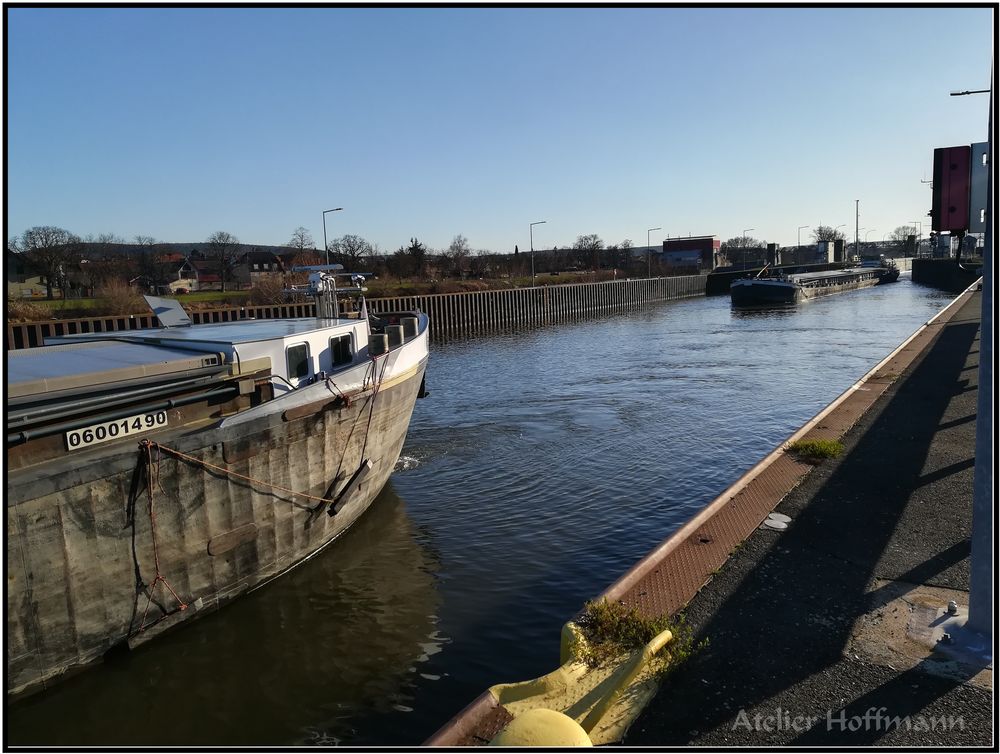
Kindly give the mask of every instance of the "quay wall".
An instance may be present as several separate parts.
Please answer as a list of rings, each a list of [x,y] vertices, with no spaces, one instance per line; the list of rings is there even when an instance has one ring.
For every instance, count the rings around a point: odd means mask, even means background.
[[[628,311],[649,303],[705,295],[706,275],[633,279],[603,282],[439,294],[425,294],[367,299],[370,313],[418,309],[429,315],[431,336],[436,337],[524,327],[544,326],[591,314]],[[7,324],[6,345],[7,350],[43,346],[44,338],[83,333],[110,333],[157,326],[155,316],[149,313]],[[310,317],[315,315],[315,305],[310,302],[264,306],[238,306],[207,310],[193,310],[188,313],[195,324],[225,322],[248,318]]]
[[[912,271],[912,278],[913,282],[931,286],[951,292],[960,292],[976,281],[981,274],[976,274],[975,270],[980,269],[983,263],[981,258],[963,260],[960,268],[954,259],[918,258],[913,260]]]

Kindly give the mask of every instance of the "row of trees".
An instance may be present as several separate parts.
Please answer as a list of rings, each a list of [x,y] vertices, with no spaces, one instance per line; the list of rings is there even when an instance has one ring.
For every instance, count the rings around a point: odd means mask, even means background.
[[[149,236],[137,235],[130,241],[111,233],[82,238],[64,229],[53,226],[36,226],[7,241],[7,249],[27,270],[44,279],[47,298],[52,299],[55,290],[65,291],[76,287],[94,290],[116,281],[150,288],[177,279],[178,254]],[[208,257],[218,261],[219,275],[224,287],[239,256],[244,251],[236,236],[220,230],[212,235],[205,242]]]
[[[357,235],[346,235],[328,243],[330,260],[342,264],[349,269],[387,274],[401,279],[426,276],[431,265],[435,274],[453,278],[521,275],[530,273],[531,261],[529,254],[523,253],[515,246],[513,254],[501,254],[481,249],[473,249],[465,235],[458,234],[446,249],[432,250],[416,238],[411,238],[408,245],[402,245],[390,254],[383,254],[376,245]],[[536,273],[570,269],[630,268],[632,244],[630,239],[606,246],[597,234],[580,235],[571,248],[538,252],[535,261]],[[299,227],[293,233],[288,246],[305,251],[316,247],[307,228]]]
[[[579,235],[571,247],[536,251],[533,266],[531,256],[515,247],[511,255],[473,249],[465,235],[457,234],[447,248],[433,251],[415,237],[391,253],[383,253],[377,245],[358,235],[348,234],[330,241],[326,253],[318,249],[307,227],[296,227],[284,248],[291,252],[283,257],[292,264],[317,264],[328,258],[354,271],[365,271],[401,279],[436,276],[449,278],[523,276],[534,270],[540,274],[568,270],[620,269],[625,275],[644,274],[650,261],[635,256],[631,239],[607,245],[597,234]],[[128,241],[111,233],[82,238],[62,228],[39,225],[8,241],[8,250],[17,254],[23,265],[45,280],[47,296],[52,299],[54,290],[75,287],[95,290],[115,280],[150,289],[175,281],[184,253],[178,252],[179,244],[161,244],[150,236],[138,235]],[[262,248],[242,243],[234,234],[218,230],[201,243],[195,256],[216,273],[224,291],[233,282],[235,269],[246,254]],[[720,247],[734,259],[739,252],[766,247],[766,241],[750,236],[739,236],[725,240]],[[839,229],[822,225],[811,231],[813,242],[847,240]],[[899,226],[887,237],[902,246],[912,234],[912,226]]]

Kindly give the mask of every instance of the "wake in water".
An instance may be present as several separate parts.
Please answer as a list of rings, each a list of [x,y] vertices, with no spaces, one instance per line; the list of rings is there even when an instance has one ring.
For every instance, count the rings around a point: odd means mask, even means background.
[[[407,471],[420,467],[420,461],[415,457],[411,456],[401,455],[397,461],[394,468],[394,472]]]

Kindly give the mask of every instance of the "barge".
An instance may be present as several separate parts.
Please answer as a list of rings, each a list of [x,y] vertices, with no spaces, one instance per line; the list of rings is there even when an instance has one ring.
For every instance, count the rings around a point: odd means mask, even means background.
[[[51,338],[42,347],[7,352],[7,696],[11,697],[51,685],[70,669],[84,666],[118,647],[135,645],[220,606],[274,578],[319,552],[361,516],[387,481],[400,454],[416,399],[423,396],[428,347],[428,317],[419,311],[366,315],[361,276],[352,276],[353,289],[338,291],[331,267],[312,268],[307,291],[317,296],[317,319],[262,319],[193,326],[176,301],[147,297],[163,327]],[[357,295],[359,314],[340,317],[338,298],[349,291]]]
[[[812,298],[872,286],[897,279],[899,270],[894,266],[865,267],[818,272],[783,274],[775,273],[765,276],[766,268],[755,277],[734,280],[730,287],[731,302],[737,307],[756,306],[791,305]]]

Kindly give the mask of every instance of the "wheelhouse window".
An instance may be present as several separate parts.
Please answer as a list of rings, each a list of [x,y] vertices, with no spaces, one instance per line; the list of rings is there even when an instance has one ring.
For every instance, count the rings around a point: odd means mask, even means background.
[[[286,351],[286,358],[287,362],[289,379],[308,377],[310,373],[308,344],[303,343],[291,346]]]
[[[330,345],[332,361],[333,366],[337,366],[351,363],[353,359],[353,334],[347,334],[330,338]]]

